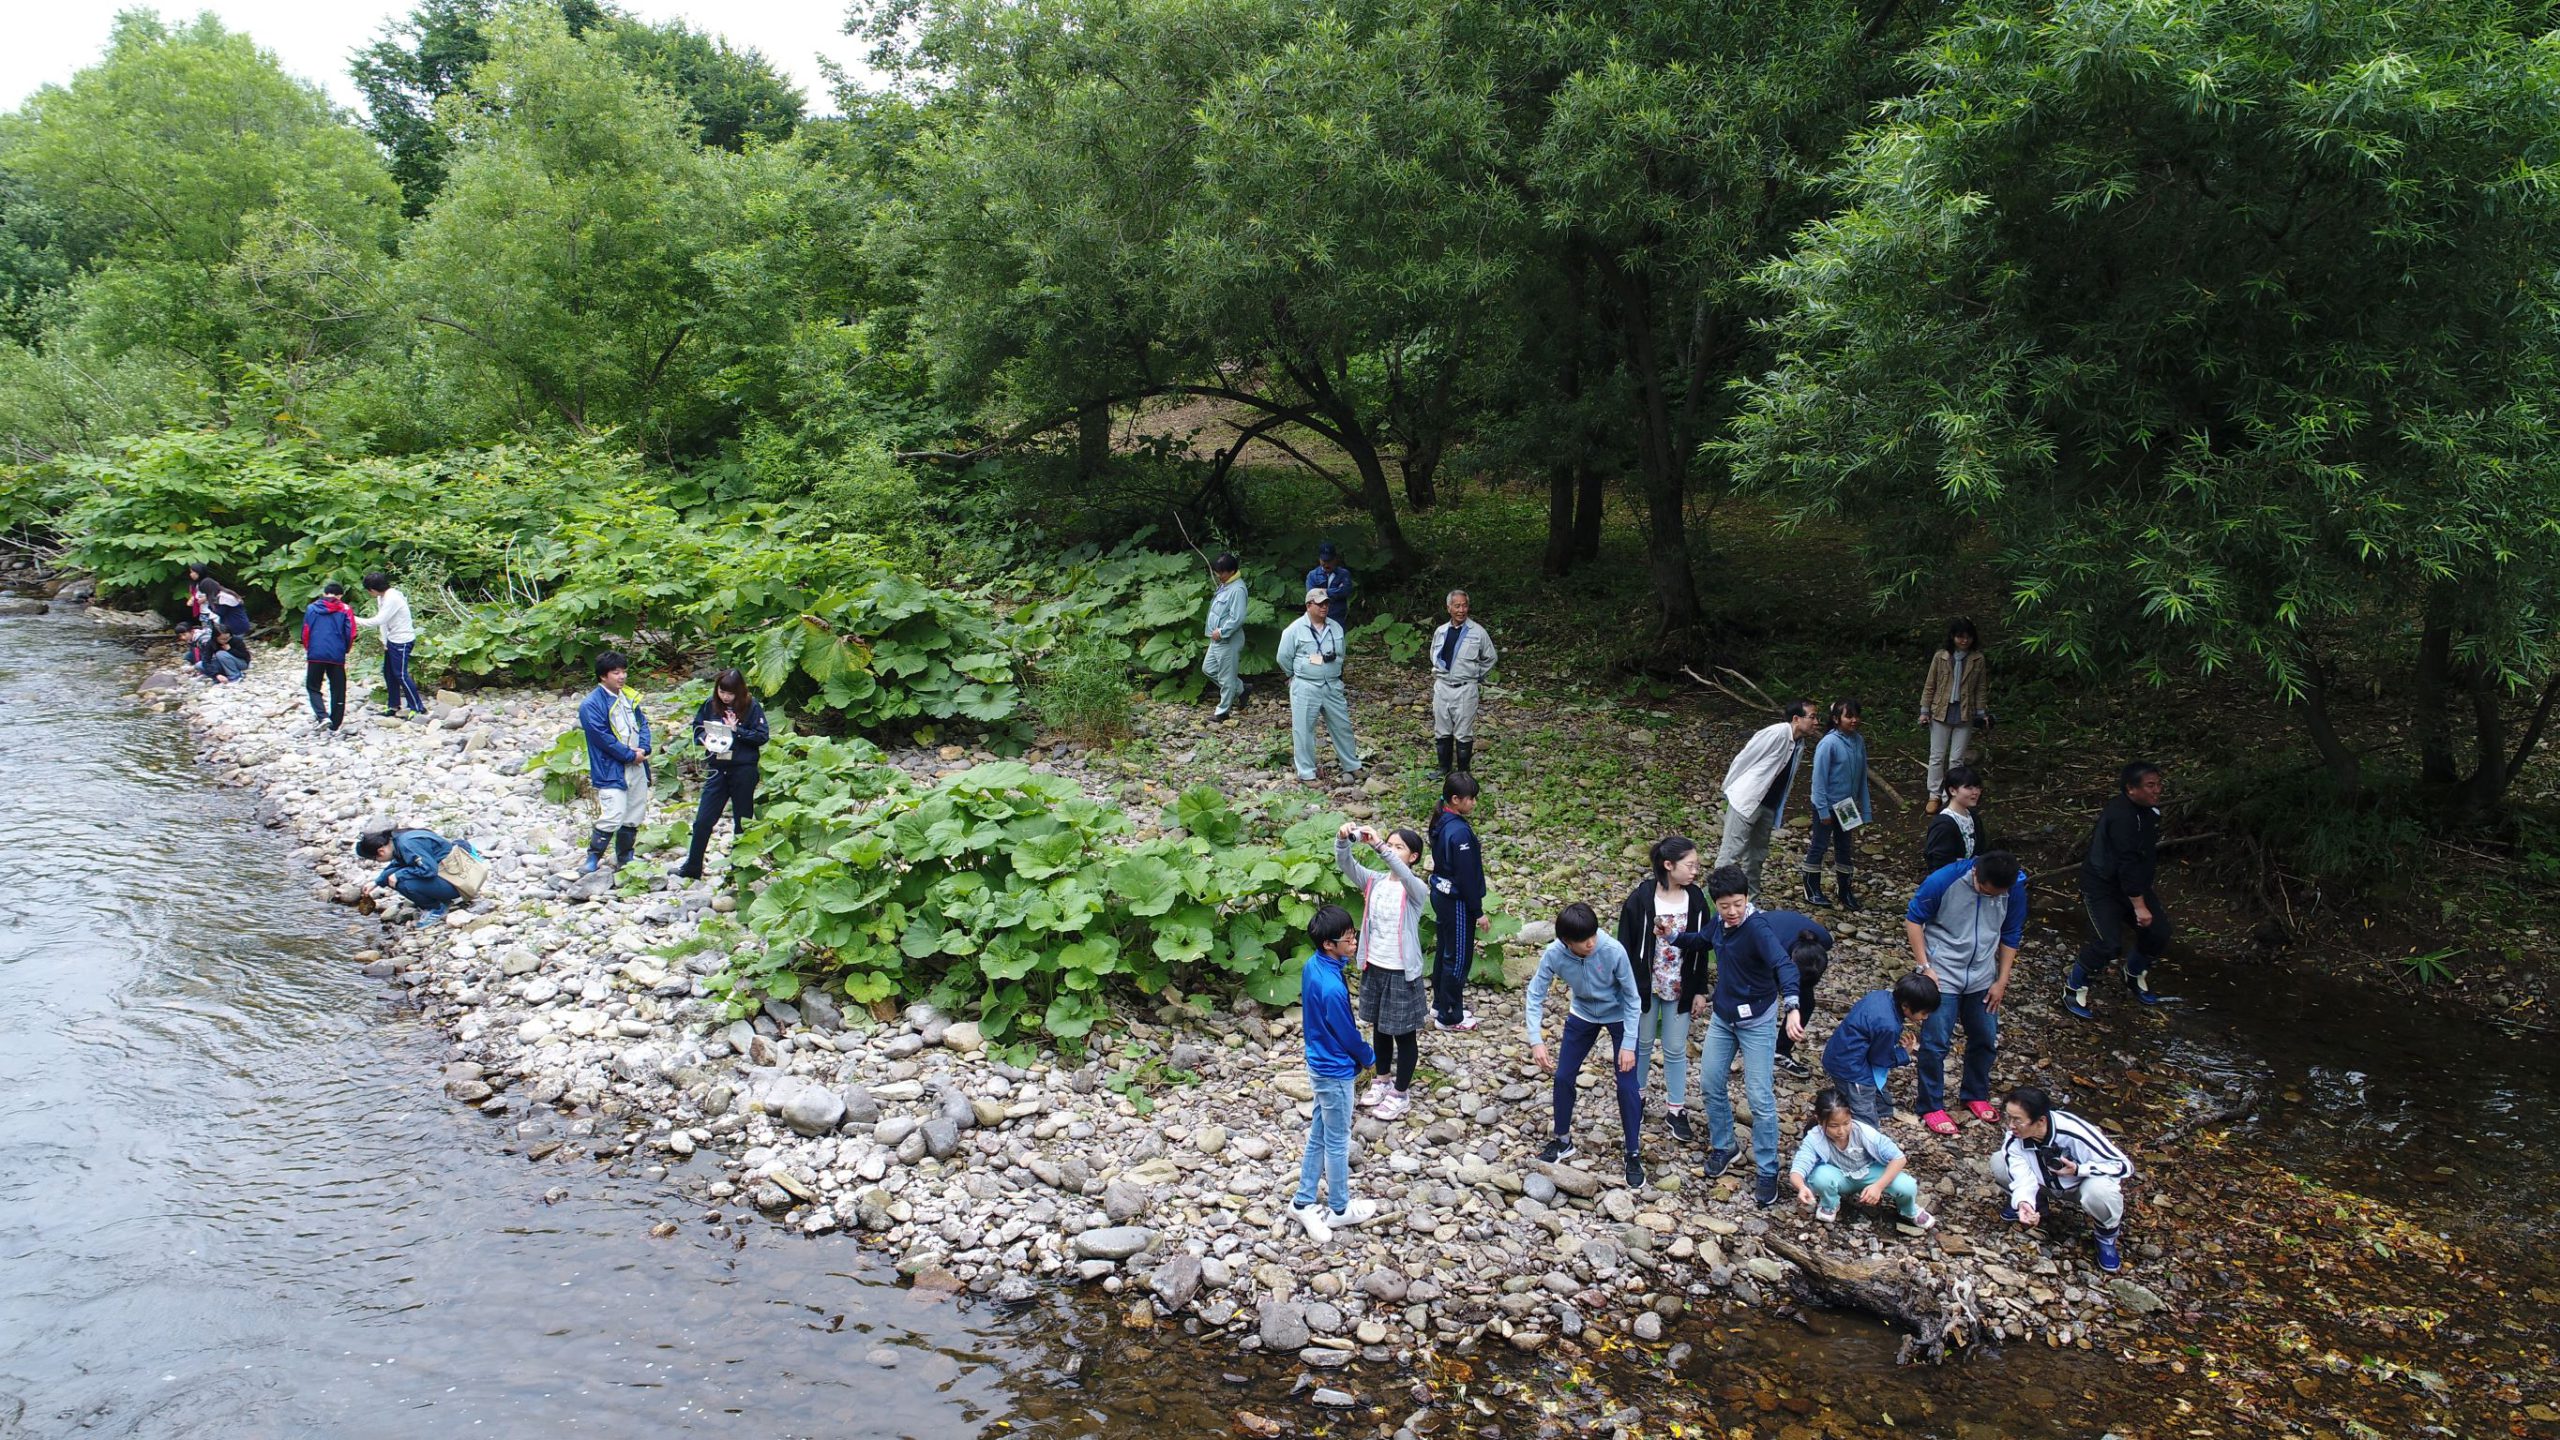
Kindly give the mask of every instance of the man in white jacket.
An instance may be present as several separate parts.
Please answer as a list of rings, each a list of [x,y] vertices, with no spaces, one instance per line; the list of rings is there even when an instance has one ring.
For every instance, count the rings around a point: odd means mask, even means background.
[[[1470,620],[1470,600],[1464,590],[1452,590],[1445,600],[1450,619],[1433,633],[1428,652],[1434,683],[1432,706],[1439,769],[1444,778],[1454,773],[1471,773],[1475,731],[1482,682],[1498,662],[1497,652],[1482,623]]]
[[[376,598],[377,610],[373,617],[353,617],[356,627],[378,629],[384,646],[385,718],[399,719],[404,703],[422,719],[427,714],[423,699],[409,673],[409,661],[417,637],[409,603],[386,572],[375,571],[364,576],[364,586]]]
[[[2123,1184],[2135,1175],[2131,1159],[2097,1127],[2081,1117],[2053,1107],[2045,1090],[2023,1085],[2011,1091],[2002,1107],[2008,1137],[1987,1163],[1991,1176],[2006,1194],[2002,1217],[2030,1227],[2040,1224],[2054,1204],[2066,1199],[2078,1204],[2094,1225],[2098,1268],[2111,1274],[2121,1267],[2120,1241],[2125,1209]]]
[[[1731,762],[1723,784],[1725,814],[1715,867],[1740,863],[1748,875],[1754,900],[1759,896],[1764,862],[1802,756],[1804,743],[1821,727],[1814,701],[1801,700],[1789,706],[1784,719],[1755,733]]]

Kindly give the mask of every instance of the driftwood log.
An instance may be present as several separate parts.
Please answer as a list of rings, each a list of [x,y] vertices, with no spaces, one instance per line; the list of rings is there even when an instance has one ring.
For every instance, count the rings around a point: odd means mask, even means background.
[[[2164,1148],[2202,1131],[2239,1121],[2253,1115],[2258,1107],[2258,1092],[2253,1088],[2243,1090],[2237,1097],[2208,1112],[2188,1118],[2166,1128],[2151,1140],[2145,1148],[2154,1150]]]
[[[1770,1250],[1792,1266],[1788,1283],[1800,1301],[1828,1307],[1861,1310],[1907,1331],[1897,1361],[1939,1363],[1967,1347],[1985,1327],[1975,1300],[1972,1278],[1963,1276],[1945,1280],[1910,1260],[1836,1257],[1816,1253],[1773,1235],[1763,1241]]]

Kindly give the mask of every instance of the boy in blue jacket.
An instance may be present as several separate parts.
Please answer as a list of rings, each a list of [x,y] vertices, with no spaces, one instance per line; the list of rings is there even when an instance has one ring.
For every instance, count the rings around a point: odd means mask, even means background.
[[[1756,1170],[1755,1201],[1764,1209],[1779,1203],[1779,1146],[1774,1077],[1776,1045],[1780,1034],[1799,1041],[1803,1033],[1799,974],[1789,951],[1795,937],[1813,922],[1792,912],[1761,913],[1751,902],[1749,873],[1740,864],[1727,864],[1710,874],[1707,886],[1718,915],[1710,930],[1662,935],[1663,942],[1688,950],[1711,944],[1717,957],[1713,993],[1693,1003],[1693,1014],[1707,1014],[1708,1030],[1697,1075],[1711,1135],[1702,1173],[1710,1180],[1723,1175],[1736,1158],[1729,1073],[1739,1052],[1753,1117],[1753,1156]]]
[[[334,580],[325,584],[322,595],[306,608],[302,628],[302,640],[306,655],[306,692],[316,721],[334,734],[343,724],[346,689],[346,663],[356,633],[353,612],[343,599],[344,586]],[[329,694],[325,706],[322,695],[324,684]]]
[[[1488,923],[1482,907],[1486,891],[1480,847],[1469,817],[1478,803],[1479,787],[1473,776],[1461,772],[1444,778],[1444,798],[1428,829],[1431,864],[1430,892],[1435,924],[1435,951],[1432,984],[1434,1019],[1439,1028],[1468,1032],[1477,1027],[1476,1018],[1464,1009],[1464,992],[1472,965],[1477,935]]]
[[[1359,1225],[1377,1216],[1376,1201],[1349,1196],[1348,1147],[1354,1115],[1354,1082],[1358,1073],[1375,1065],[1375,1053],[1362,1037],[1347,992],[1343,967],[1357,948],[1357,931],[1351,915],[1341,907],[1329,904],[1316,909],[1308,929],[1314,949],[1301,968],[1301,1004],[1304,1053],[1313,1089],[1314,1109],[1292,1213],[1318,1245],[1329,1242],[1334,1227]],[[1318,1203],[1320,1183],[1331,1210]]]
[[[1912,973],[1899,978],[1891,989],[1870,990],[1851,1007],[1822,1051],[1823,1072],[1841,1092],[1856,1120],[1879,1127],[1893,1112],[1884,1090],[1890,1069],[1911,1063],[1917,1026],[1940,1008],[1942,998],[1934,980],[1928,974]]]
[[[651,730],[636,693],[627,686],[628,660],[617,652],[602,652],[593,665],[599,683],[579,707],[579,721],[586,740],[590,766],[590,781],[598,812],[582,871],[595,873],[609,842],[614,847],[616,867],[629,863],[635,849],[637,829],[645,815],[650,793]]]

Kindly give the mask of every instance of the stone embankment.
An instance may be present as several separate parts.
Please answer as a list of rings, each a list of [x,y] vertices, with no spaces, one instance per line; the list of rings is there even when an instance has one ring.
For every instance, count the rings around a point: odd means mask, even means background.
[[[1481,991],[1474,1033],[1425,1032],[1415,1105],[1393,1124],[1363,1114],[1354,1140],[1354,1188],[1380,1202],[1379,1218],[1316,1246],[1288,1217],[1310,1097],[1293,1009],[1165,1004],[1105,1026],[1093,1055],[1017,1064],[990,1051],[973,1023],[917,1005],[876,1015],[816,993],[733,1018],[706,984],[746,936],[719,856],[706,882],[580,875],[586,817],[546,798],[524,763],[570,723],[575,696],[488,692],[446,700],[424,724],[357,715],[335,736],[313,725],[291,667],[269,660],[236,687],[159,677],[200,731],[202,760],[227,783],[256,789],[263,821],[298,836],[317,892],[370,914],[357,962],[408,998],[452,1043],[441,1083],[453,1100],[489,1114],[499,1142],[568,1182],[603,1166],[661,1181],[689,1202],[692,1224],[857,1232],[890,1251],[913,1283],[1018,1302],[1043,1283],[1096,1285],[1115,1293],[1133,1324],[1170,1324],[1327,1368],[1502,1344],[1529,1352],[1600,1329],[1660,1345],[1683,1312],[1800,1303],[1810,1294],[1805,1266],[1952,1326],[1949,1344],[1985,1337],[2103,1346],[2162,1302],[2131,1271],[2113,1279],[2090,1270],[2083,1228],[2045,1242],[2002,1225],[1978,1163],[1997,1141],[1989,1126],[1945,1142],[1896,1126],[1942,1225],[1924,1236],[1857,1209],[1825,1226],[1792,1202],[1764,1213],[1750,1204],[1748,1160],[1714,1183],[1662,1124],[1658,1078],[1644,1149],[1652,1183],[1630,1190],[1616,1173],[1616,1113],[1596,1064],[1585,1079],[1577,1125],[1585,1167],[1534,1164],[1549,1127],[1549,1088],[1525,1053],[1517,991]],[[485,896],[422,928],[349,848],[360,827],[385,818],[468,836],[493,864]],[[1852,996],[1907,964],[1895,915],[1848,917],[1817,1037]],[[1810,1082],[1780,1076],[1786,1156],[1802,1132]],[[900,757],[921,772],[952,763],[949,751]]]

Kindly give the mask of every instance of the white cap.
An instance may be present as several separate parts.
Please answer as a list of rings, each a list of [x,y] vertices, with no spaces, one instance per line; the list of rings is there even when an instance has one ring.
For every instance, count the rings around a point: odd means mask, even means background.
[[[1321,601],[1329,603],[1331,595],[1327,589],[1320,587],[1313,587],[1307,590],[1304,603],[1312,604]]]

